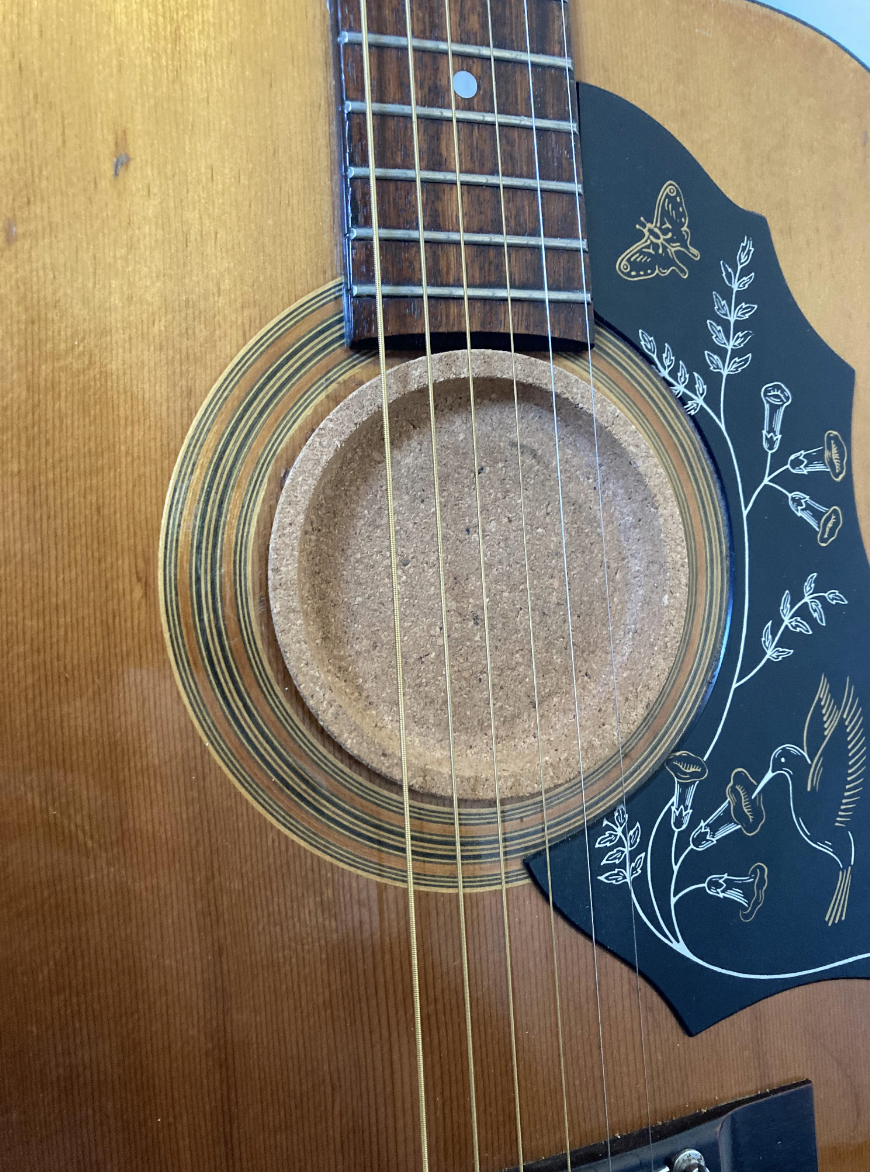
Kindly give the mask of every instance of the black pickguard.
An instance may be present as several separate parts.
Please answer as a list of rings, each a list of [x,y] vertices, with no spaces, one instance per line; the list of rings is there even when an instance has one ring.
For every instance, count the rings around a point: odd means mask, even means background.
[[[595,307],[599,316],[647,355],[690,411],[718,470],[730,518],[733,545],[731,617],[719,670],[706,704],[678,749],[707,768],[693,792],[665,767],[605,820],[550,848],[554,906],[587,935],[593,906],[596,941],[638,970],[661,991],[691,1035],[777,991],[822,979],[870,976],[870,793],[863,794],[863,711],[870,698],[867,646],[870,579],[852,488],[851,424],[853,372],[812,329],[792,297],[778,263],[766,220],[733,204],[674,137],[639,109],[599,88],[579,87],[584,169]],[[665,184],[676,183],[687,216],[690,245],[677,222],[675,263],[669,272],[624,279],[615,262],[642,239]],[[759,789],[779,746],[795,746],[782,757],[792,774],[776,773]],[[526,860],[533,878],[546,890],[544,853]],[[814,760],[822,779],[815,788],[808,783]],[[841,297],[850,296],[845,273]]]

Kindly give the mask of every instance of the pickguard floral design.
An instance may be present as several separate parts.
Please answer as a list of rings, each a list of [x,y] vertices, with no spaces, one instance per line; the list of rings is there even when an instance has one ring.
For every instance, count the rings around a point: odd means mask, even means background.
[[[634,341],[691,418],[717,470],[731,530],[731,609],[717,674],[710,680],[707,703],[658,772],[595,825],[525,860],[531,874],[567,919],[656,985],[692,1034],[775,992],[828,977],[870,977],[870,803],[863,797],[866,757],[863,705],[870,693],[870,660],[865,651],[870,598],[870,574],[854,501],[850,424],[854,373],[811,328],[787,288],[765,219],[733,204],[679,143],[647,115],[602,89],[579,87],[595,310],[614,329]],[[694,257],[683,280],[625,280],[617,267],[639,208],[652,205],[666,178],[680,191],[679,225],[691,218]]]

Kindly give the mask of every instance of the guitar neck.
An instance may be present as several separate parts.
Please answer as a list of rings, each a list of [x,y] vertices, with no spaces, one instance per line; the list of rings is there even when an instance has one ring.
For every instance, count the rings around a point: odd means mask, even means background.
[[[476,344],[543,346],[575,346],[587,343],[591,318],[577,112],[567,6],[554,0],[473,1],[450,20],[442,0],[414,5],[410,41],[404,4],[368,0],[364,33],[360,0],[344,0],[338,11],[344,163],[345,240],[350,342],[365,345],[377,337],[375,247],[379,250],[384,332],[393,342],[422,346],[425,318],[436,349],[464,343],[468,332]]]

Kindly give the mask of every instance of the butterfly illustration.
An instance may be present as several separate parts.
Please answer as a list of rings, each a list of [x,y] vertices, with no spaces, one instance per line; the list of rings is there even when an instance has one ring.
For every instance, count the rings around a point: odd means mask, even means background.
[[[675,269],[683,279],[688,277],[688,269],[677,254],[682,253],[694,261],[700,260],[700,253],[691,246],[686,205],[680,188],[675,181],[667,181],[658,196],[652,222],[648,222],[642,217],[636,227],[643,232],[643,238],[625,251],[616,262],[617,273],[625,279],[635,281],[668,274]]]

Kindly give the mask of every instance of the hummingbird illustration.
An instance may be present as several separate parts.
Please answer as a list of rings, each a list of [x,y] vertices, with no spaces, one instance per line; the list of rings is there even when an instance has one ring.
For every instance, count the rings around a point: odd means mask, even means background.
[[[802,747],[791,743],[782,744],[771,754],[769,770],[756,785],[745,770],[735,770],[728,788],[731,815],[746,833],[754,834],[765,819],[761,793],[774,778],[783,777],[788,785],[791,814],[799,834],[810,846],[834,859],[839,869],[836,887],[825,917],[828,926],[845,920],[856,848],[849,824],[861,797],[866,763],[866,751],[862,709],[848,678],[840,704],[834,701],[827,678],[823,676],[804,726]]]

